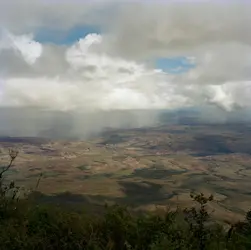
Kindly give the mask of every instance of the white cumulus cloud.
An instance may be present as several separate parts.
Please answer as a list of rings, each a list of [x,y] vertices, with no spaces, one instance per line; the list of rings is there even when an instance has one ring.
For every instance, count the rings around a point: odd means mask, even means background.
[[[18,106],[29,106],[57,110],[96,110],[129,109],[147,109],[176,108],[187,104],[187,98],[180,95],[174,84],[170,82],[172,77],[169,77],[161,71],[157,71],[149,68],[142,64],[116,57],[112,57],[99,50],[102,45],[102,35],[90,34],[75,44],[68,48],[65,52],[65,60],[69,64],[67,70],[63,71],[59,71],[57,77],[40,77],[20,78],[10,77],[5,79],[2,85],[2,104]],[[37,46],[38,51],[33,54],[40,54],[41,46]],[[23,54],[24,59],[27,60],[26,54]]]
[[[1,33],[2,33],[0,37],[0,52],[1,54],[1,50],[13,50],[16,54],[21,54],[23,58],[28,64],[32,64],[41,56],[42,52],[42,45],[37,42],[33,40],[33,36],[31,35],[26,35],[16,36],[5,30],[2,30]]]

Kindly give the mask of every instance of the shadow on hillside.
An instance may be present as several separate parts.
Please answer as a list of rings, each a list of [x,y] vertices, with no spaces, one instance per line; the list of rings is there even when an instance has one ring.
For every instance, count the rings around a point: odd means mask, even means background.
[[[121,190],[124,192],[125,196],[120,198],[117,198],[116,201],[118,203],[127,204],[131,206],[145,205],[154,203],[155,204],[160,204],[172,197],[173,193],[166,193],[163,189],[162,185],[145,181],[143,182],[138,182],[122,181],[118,183],[121,185]]]
[[[92,200],[90,196],[88,196],[76,194],[69,192],[60,193],[58,194],[46,195],[40,192],[35,191],[37,192],[33,192],[29,195],[28,199],[35,202],[39,204],[48,204],[59,205],[66,208],[70,208],[76,210],[76,211],[80,210],[80,211],[84,210],[90,212],[98,212],[102,211],[105,203],[105,200],[102,199],[102,197],[94,196],[93,195]]]
[[[127,178],[137,177],[141,178],[148,179],[164,180],[170,178],[170,176],[171,176],[184,173],[186,170],[167,169],[164,169],[164,167],[161,167],[153,167],[145,169],[136,169],[132,174],[127,176]]]
[[[68,206],[73,207],[84,208],[85,210],[98,211],[103,208],[105,204],[115,204],[113,203],[134,207],[151,204],[166,204],[166,200],[171,198],[173,195],[173,193],[166,193],[163,189],[161,185],[149,182],[138,182],[122,181],[118,183],[121,185],[121,189],[124,193],[124,197],[113,197],[97,195],[83,195],[75,194],[68,192],[61,193],[52,195],[45,195],[39,192],[33,192],[28,198],[32,199],[37,202],[61,205],[68,207]]]

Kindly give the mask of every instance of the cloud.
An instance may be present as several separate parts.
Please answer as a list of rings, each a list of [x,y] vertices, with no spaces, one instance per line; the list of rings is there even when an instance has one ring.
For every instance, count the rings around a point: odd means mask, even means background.
[[[238,53],[234,50],[238,44],[218,45],[197,52],[196,59],[188,56],[187,62],[192,61],[196,66],[186,73],[179,75],[171,75],[147,66],[146,64],[110,55],[104,52],[106,47],[103,36],[98,34],[90,34],[69,47],[44,46],[34,41],[26,42],[30,36],[22,35],[21,39],[17,36],[10,36],[15,40],[11,43],[7,43],[9,47],[2,46],[2,50],[9,50],[14,62],[16,57],[23,62],[23,75],[7,75],[2,81],[1,105],[45,108],[51,110],[110,110],[119,109],[123,110],[138,109],[172,109],[200,105],[204,103],[214,103],[229,110],[237,106],[243,107],[251,105],[248,99],[241,99],[241,92],[244,96],[249,90],[250,71],[248,65],[250,65],[251,52],[248,46],[244,45],[238,47]],[[22,52],[27,50],[30,54]],[[21,47],[21,51],[16,49]]]
[[[109,0],[102,1],[98,0],[91,0],[82,1],[78,0],[66,1],[60,1],[54,0],[50,1],[46,0],[45,1],[39,0],[0,0],[0,24],[4,27],[18,34],[34,32],[36,30],[40,28],[60,29],[65,31],[77,25],[83,25],[96,24],[103,25],[107,16],[113,14],[109,10],[110,2],[114,2]]]
[[[78,121],[73,127],[81,126],[76,116],[81,112],[87,114],[105,111],[124,110],[122,111],[172,109],[208,105],[214,105],[228,112],[241,109],[250,109],[251,75],[251,37],[250,33],[251,23],[251,6],[243,1],[220,2],[195,2],[133,1],[75,1],[60,3],[35,0],[12,0],[8,1],[0,0],[0,22],[2,26],[0,37],[0,107],[11,107],[68,113],[65,117]],[[89,34],[70,44],[45,43],[36,40],[34,35],[54,29],[60,35],[69,33],[78,27],[99,27],[101,34]],[[164,62],[169,59],[169,70],[164,71],[162,66],[154,63],[162,58]],[[173,62],[178,58],[178,62]]]
[[[205,45],[209,46],[215,43],[222,44],[231,42],[249,45],[251,44],[250,26],[251,20],[251,8],[249,2],[240,0],[236,1],[221,2],[211,1],[203,2],[199,1],[176,3],[168,1],[151,2],[147,4],[141,2],[122,5],[117,16],[117,20],[111,26],[112,33],[115,34],[114,42],[116,51],[127,57],[146,57],[154,55],[164,56],[189,54],[193,55],[194,51]]]
[[[98,110],[127,109],[150,109],[173,108],[185,105],[186,98],[180,95],[176,92],[175,87],[167,82],[168,78],[163,72],[148,68],[145,65],[115,57],[110,56],[102,52],[102,36],[97,34],[90,34],[75,44],[64,51],[63,63],[66,67],[52,67],[55,72],[54,78],[44,72],[44,77],[40,74],[23,77],[8,77],[4,80],[3,87],[2,104],[18,106],[34,106],[42,108],[58,110]],[[41,55],[30,66],[29,70],[37,73],[37,65],[42,68],[48,66],[41,64],[41,60],[46,56]]]
[[[19,55],[20,54],[26,63],[30,64],[34,64],[37,59],[37,58],[41,56],[42,52],[42,46],[38,42],[34,41],[32,35],[28,35],[16,36],[12,34],[5,30],[2,30],[1,33],[2,33],[0,37],[0,50],[8,50],[8,49],[12,50],[15,54]]]
[[[209,46],[197,51],[196,60],[196,64],[197,66],[190,70],[186,76],[186,81],[199,82],[202,84],[223,84],[230,81],[247,81],[251,79],[251,73],[250,69],[251,65],[251,47],[248,45],[237,43],[230,42],[225,44],[215,44],[209,47]]]

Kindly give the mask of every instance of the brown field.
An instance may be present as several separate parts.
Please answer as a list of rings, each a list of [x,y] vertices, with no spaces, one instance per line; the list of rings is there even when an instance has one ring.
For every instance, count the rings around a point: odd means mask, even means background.
[[[34,189],[41,173],[42,175],[38,190],[47,195],[52,195],[65,202],[79,202],[87,201],[94,204],[102,204],[106,202],[116,202],[128,205],[138,209],[146,209],[151,210],[157,207],[183,207],[191,205],[190,192],[194,191],[214,195],[215,199],[211,206],[216,217],[231,220],[237,220],[243,216],[245,212],[251,208],[251,129],[246,125],[215,125],[169,125],[145,129],[133,129],[112,131],[104,133],[103,136],[89,141],[53,141],[36,138],[0,138],[0,166],[4,166],[8,161],[7,149],[15,147],[19,150],[19,155],[12,169],[7,175],[7,179],[13,179],[19,184],[28,189]]]

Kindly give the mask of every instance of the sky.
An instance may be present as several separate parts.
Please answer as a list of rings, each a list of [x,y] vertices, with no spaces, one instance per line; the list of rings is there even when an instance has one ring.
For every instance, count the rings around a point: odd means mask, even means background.
[[[44,1],[40,0],[0,0],[0,108],[19,107],[66,112],[90,112],[120,110],[157,110],[161,109],[170,110],[208,105],[214,105],[228,112],[234,112],[240,109],[249,109],[251,105],[251,31],[251,2],[242,0],[217,1],[201,0],[192,1],[120,0],[63,0]]]

